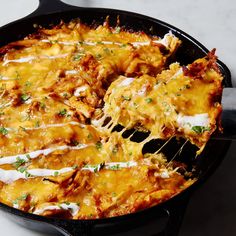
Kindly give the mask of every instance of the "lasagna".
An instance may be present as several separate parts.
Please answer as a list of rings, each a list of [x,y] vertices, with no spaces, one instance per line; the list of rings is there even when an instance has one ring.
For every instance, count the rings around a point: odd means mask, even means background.
[[[216,58],[213,51],[205,57],[185,66],[175,63],[170,64],[181,41],[170,32],[163,37],[151,36],[141,32],[131,32],[119,27],[111,27],[108,21],[96,27],[90,27],[77,20],[61,24],[49,29],[39,27],[36,32],[19,41],[10,43],[0,49],[0,157],[0,202],[29,213],[47,216],[74,219],[93,219],[118,216],[138,211],[158,204],[174,196],[192,184],[196,180],[183,172],[183,164],[167,161],[167,157],[160,151],[153,153],[143,153],[143,145],[154,138],[166,141],[173,137],[184,138],[199,147],[199,153],[203,148],[211,135],[217,128],[221,109],[220,100],[222,89],[221,83],[222,77],[216,63]],[[130,129],[149,133],[149,137],[140,143],[123,136],[124,130]]]

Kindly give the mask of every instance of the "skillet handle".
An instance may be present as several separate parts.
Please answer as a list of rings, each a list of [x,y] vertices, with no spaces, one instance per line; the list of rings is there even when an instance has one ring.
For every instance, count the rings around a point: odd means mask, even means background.
[[[218,136],[217,138],[226,139],[235,141],[236,139],[236,88],[225,88],[223,89],[222,104],[223,110],[222,114],[222,118],[223,134]]]
[[[52,226],[58,231],[64,235],[65,236],[91,236],[93,231],[94,225],[92,221],[56,221],[58,222],[53,222]]]
[[[65,3],[59,0],[39,0],[39,4],[37,9],[33,12],[27,16],[26,17],[26,18],[31,17],[33,17],[41,15],[45,15],[50,13],[59,12],[70,10],[75,10],[82,7],[73,6]]]

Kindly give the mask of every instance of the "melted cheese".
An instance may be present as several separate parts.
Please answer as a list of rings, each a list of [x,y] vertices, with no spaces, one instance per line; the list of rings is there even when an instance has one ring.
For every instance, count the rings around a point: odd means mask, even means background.
[[[107,24],[93,29],[78,22],[74,21],[51,29],[40,28],[39,32],[17,42],[11,43],[2,48],[2,58],[0,62],[0,157],[0,202],[31,213],[47,216],[61,216],[73,219],[85,219],[111,217],[130,213],[155,205],[172,197],[193,183],[195,179],[187,178],[178,172],[160,151],[153,154],[143,154],[143,145],[153,138],[169,139],[173,136],[182,136],[201,148],[206,143],[210,135],[216,128],[216,122],[220,109],[220,103],[210,104],[221,85],[221,76],[213,65],[215,61],[206,57],[197,62],[203,65],[203,74],[192,76],[191,64],[184,69],[176,63],[171,65],[169,70],[165,70],[169,58],[173,56],[181,41],[170,32],[162,38],[148,35],[142,32],[130,32],[111,27]],[[130,128],[136,128],[150,132],[150,137],[139,143],[123,137],[121,133]],[[126,127],[119,133],[117,123]],[[201,130],[201,134],[194,133]]]

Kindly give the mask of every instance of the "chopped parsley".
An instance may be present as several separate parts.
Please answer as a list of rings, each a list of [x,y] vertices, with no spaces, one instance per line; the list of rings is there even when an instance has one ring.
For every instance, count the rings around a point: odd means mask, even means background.
[[[25,86],[25,87],[29,87],[33,84],[29,81],[26,81]]]
[[[26,169],[25,174],[26,179],[27,178],[32,177],[32,176]]]
[[[26,200],[28,196],[28,194],[24,194],[17,199],[19,200]]]
[[[126,47],[128,44],[123,43],[120,47]]]
[[[124,99],[122,100],[130,101],[131,99],[131,97],[127,96],[122,96],[124,95],[120,96]]]
[[[60,116],[65,116],[67,114],[67,110],[65,108],[61,110],[58,112],[59,117]]]
[[[118,26],[118,27],[115,28],[115,33],[120,33],[121,29],[122,28]]]
[[[108,54],[109,52],[110,54],[110,50],[108,48],[104,48],[103,51]]]
[[[110,166],[109,169],[114,170],[119,170],[120,169],[120,165],[118,164],[112,166]]]
[[[83,167],[83,168],[87,169],[87,168],[91,170],[91,168],[93,172],[96,173],[102,169],[105,165],[104,161],[103,163],[94,165],[90,165],[88,164]]]
[[[201,126],[193,126],[191,129],[198,134],[200,134],[204,132],[204,131],[208,131],[211,129],[209,127]]]
[[[17,157],[16,160],[17,161],[13,163],[13,166],[17,169],[22,165],[26,163],[27,162],[23,159],[19,157]]]
[[[26,167],[22,167],[24,166],[20,167],[17,169],[20,173],[25,173],[25,177],[28,178],[33,176],[27,171]]]
[[[152,98],[147,98],[144,100],[148,103],[151,103],[153,101]]]
[[[45,109],[46,108],[46,104],[43,102],[39,102],[39,106],[41,109]]]
[[[52,44],[55,44],[59,41],[57,40],[50,40],[48,41]]]
[[[97,150],[103,149],[102,148],[102,143],[99,141],[98,141],[95,146],[96,146]]]
[[[24,103],[28,100],[30,99],[30,95],[28,94],[22,94],[20,97],[21,101]]]
[[[4,135],[4,136],[8,134],[8,130],[4,127],[0,127],[0,134]]]
[[[72,138],[71,143],[73,146],[78,146],[79,144],[79,142],[77,140],[73,139]]]
[[[17,198],[12,202],[14,205],[18,205],[19,203],[19,201],[25,201],[29,195],[30,194],[22,194],[21,196]]]
[[[191,88],[190,85],[188,85],[188,84],[184,86],[184,89],[190,89]]]
[[[73,165],[72,167],[74,170],[78,168],[78,165],[74,164],[76,165]]]
[[[94,173],[97,173],[99,170],[100,165],[96,166],[94,169]]]
[[[75,61],[79,61],[85,54],[84,53],[80,53],[76,55],[75,55],[73,59]]]
[[[101,59],[102,57],[102,55],[98,53],[98,55],[97,53],[95,57],[97,58],[95,59]]]
[[[63,97],[66,98],[70,97],[69,96],[69,95],[66,91],[64,94],[63,92]]]
[[[20,173],[24,173],[26,171],[26,167],[21,167],[17,169]]]
[[[56,170],[54,173],[54,176],[58,176],[59,174],[58,170],[57,172]]]

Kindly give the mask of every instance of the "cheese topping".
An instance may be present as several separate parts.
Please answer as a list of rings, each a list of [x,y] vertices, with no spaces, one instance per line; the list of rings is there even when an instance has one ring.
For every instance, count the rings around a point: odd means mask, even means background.
[[[39,28],[38,32],[16,42],[11,43],[1,48],[0,77],[0,202],[30,213],[52,217],[62,217],[72,219],[85,219],[111,217],[127,214],[158,204],[174,196],[193,183],[195,179],[177,170],[183,166],[178,163],[168,162],[161,150],[174,137],[182,137],[199,147],[200,151],[217,127],[217,122],[221,107],[217,99],[220,95],[222,77],[217,69],[216,60],[213,54],[182,67],[177,63],[167,65],[182,42],[170,32],[162,37],[148,35],[143,32],[130,32],[118,27],[110,27],[108,23],[95,27],[89,27],[76,20],[68,23],[63,23],[50,29]],[[153,139],[162,139],[165,143],[154,153],[146,153],[144,145]],[[136,139],[138,132],[145,132]],[[173,160],[176,156],[167,158]],[[138,139],[145,135],[143,140]]]

